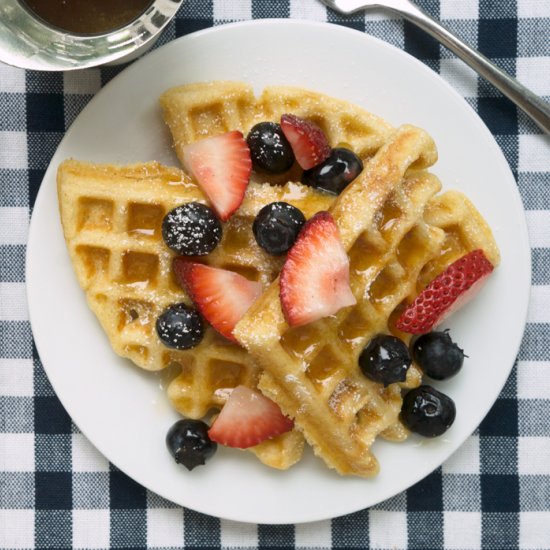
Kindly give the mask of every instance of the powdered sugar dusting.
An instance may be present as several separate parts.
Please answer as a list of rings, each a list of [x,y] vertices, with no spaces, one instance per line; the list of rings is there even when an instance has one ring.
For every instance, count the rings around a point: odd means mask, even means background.
[[[198,256],[205,255],[211,252],[221,240],[222,234],[221,224],[210,208],[197,202],[191,202],[176,208],[169,212],[163,220],[162,229],[163,238],[170,248],[180,254]]]

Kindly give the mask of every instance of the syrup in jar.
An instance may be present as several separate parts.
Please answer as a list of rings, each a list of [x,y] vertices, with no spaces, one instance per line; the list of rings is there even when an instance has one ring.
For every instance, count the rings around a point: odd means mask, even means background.
[[[19,0],[34,14],[50,25],[64,31],[79,34],[99,34],[111,31],[124,26],[136,19],[152,4],[152,0]]]

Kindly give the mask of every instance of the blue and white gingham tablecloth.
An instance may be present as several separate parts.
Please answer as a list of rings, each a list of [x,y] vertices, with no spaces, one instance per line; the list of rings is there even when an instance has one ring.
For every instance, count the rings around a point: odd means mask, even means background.
[[[161,39],[161,44],[195,30],[233,21],[277,17],[336,22],[379,37],[415,55],[452,84],[480,114],[501,147],[516,178],[526,212],[532,251],[532,295],[523,343],[512,374],[490,414],[454,456],[439,469],[411,489],[375,507],[348,516],[311,524],[279,526],[241,524],[213,518],[173,505],[141,487],[108,463],[73,425],[52,390],[33,344],[25,297],[24,260],[29,219],[44,172],[65,131],[93,95],[120,70],[112,68],[53,74],[25,71],[0,64],[0,549],[276,548],[449,549],[550,549],[550,139],[499,93],[438,44],[400,19],[375,14],[342,18],[313,0],[187,0]],[[541,96],[550,102],[550,0],[421,0],[421,6]]]

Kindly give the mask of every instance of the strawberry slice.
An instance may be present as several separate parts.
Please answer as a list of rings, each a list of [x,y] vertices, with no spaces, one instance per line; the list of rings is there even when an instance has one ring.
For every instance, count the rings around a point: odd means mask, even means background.
[[[222,221],[227,221],[242,203],[249,180],[252,166],[249,148],[241,132],[237,131],[232,131],[227,133],[207,138],[187,145],[182,149],[183,163],[185,169],[198,183],[210,200],[214,210]]]
[[[234,327],[261,293],[262,287],[260,283],[249,280],[237,273],[192,262],[180,257],[175,259],[173,266],[177,280],[186,291],[203,317],[211,324],[214,329],[229,340],[236,342],[232,334]]]
[[[300,326],[335,313],[343,307],[354,305],[356,301],[351,291],[349,279],[349,259],[339,237],[338,229],[330,213],[326,212],[319,212],[305,224],[288,254],[280,275],[280,296],[282,308],[289,326]]]
[[[279,435],[292,429],[294,425],[292,420],[283,415],[278,405],[260,393],[245,386],[237,386],[231,393],[226,403],[208,432],[210,439],[225,446],[240,448],[247,448],[258,444],[265,440]]]
[[[297,161],[304,170],[310,169],[328,158],[331,152],[331,148],[324,133],[317,125],[312,122],[292,114],[283,114],[281,117],[281,127],[284,134],[291,146]]]
[[[467,302],[475,295],[494,268],[481,249],[477,249],[465,255],[451,264],[427,286],[405,310],[396,323],[396,328],[401,331],[412,334],[422,334],[426,333]]]

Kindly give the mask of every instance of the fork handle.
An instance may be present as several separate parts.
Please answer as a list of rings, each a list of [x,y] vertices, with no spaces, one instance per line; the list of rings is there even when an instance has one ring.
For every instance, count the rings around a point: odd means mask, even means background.
[[[550,134],[550,105],[499,68],[483,55],[463,42],[428,14],[412,3],[407,2],[407,6],[403,8],[401,2],[399,7],[388,7],[389,10],[394,12],[418,26],[453,52],[467,64],[496,87],[504,95],[520,108],[544,131]]]

